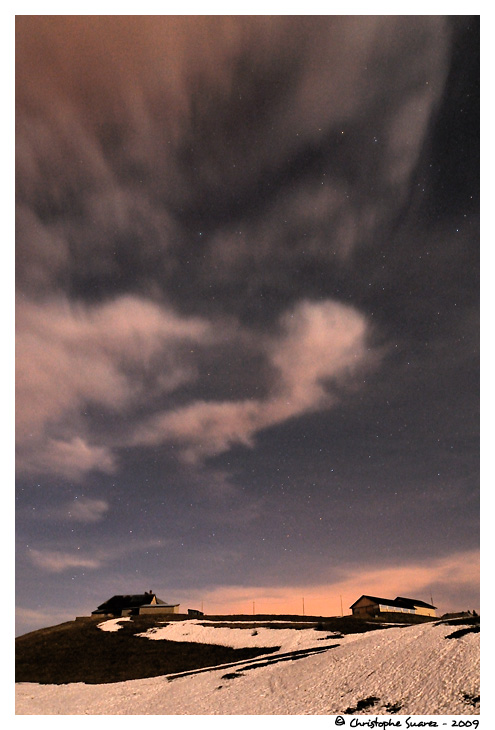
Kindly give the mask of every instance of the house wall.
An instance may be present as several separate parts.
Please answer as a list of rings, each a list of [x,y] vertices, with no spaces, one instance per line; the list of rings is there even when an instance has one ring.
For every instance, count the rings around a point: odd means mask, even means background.
[[[353,616],[364,618],[362,617],[372,617],[377,614],[378,610],[378,606],[374,605],[359,607],[353,607]]]
[[[379,610],[381,614],[385,612],[390,613],[390,612],[395,613],[402,613],[415,614],[416,610],[413,608],[406,608],[394,606],[386,604],[379,604]]]
[[[139,615],[146,614],[158,615],[159,614],[175,614],[179,613],[179,606],[165,606],[157,604],[156,606],[141,606],[139,609]]]
[[[415,609],[415,613],[421,615],[436,617],[436,610],[434,609],[428,609],[430,608],[416,606]]]
[[[354,616],[363,617],[373,616],[377,613],[379,609],[378,605],[367,598],[363,598],[358,601],[358,603],[353,607],[352,612]]]
[[[376,615],[373,619],[375,621],[382,621],[386,623],[416,624],[431,621],[435,621],[436,619],[428,616],[424,616],[414,613],[383,612]]]

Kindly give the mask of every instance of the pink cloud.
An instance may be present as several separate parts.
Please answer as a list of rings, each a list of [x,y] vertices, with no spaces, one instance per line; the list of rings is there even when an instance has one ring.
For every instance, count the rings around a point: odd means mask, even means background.
[[[321,303],[303,302],[282,318],[283,335],[274,341],[269,348],[269,358],[281,375],[281,389],[284,395],[290,397],[292,406],[296,412],[316,407],[327,396],[323,384],[328,379],[343,381],[365,363],[369,354],[366,344],[368,332],[367,320],[354,308],[330,300]]]
[[[368,326],[364,317],[353,308],[335,302],[328,301],[320,303],[302,302],[281,319],[281,335],[262,341],[259,345],[277,375],[269,395],[263,399],[253,399],[238,401],[196,401],[180,409],[162,412],[135,430],[133,444],[156,444],[167,441],[179,442],[185,461],[195,462],[210,455],[227,451],[234,443],[253,447],[255,435],[262,429],[279,424],[308,412],[331,407],[335,401],[340,387],[350,380],[363,366],[369,366],[376,356],[367,347]]]
[[[302,614],[304,601],[304,611],[306,615],[324,616],[341,615],[341,604],[345,615],[350,613],[349,606],[363,594],[394,598],[397,594],[430,602],[431,597],[439,615],[452,610],[479,609],[479,601],[472,598],[479,593],[479,551],[455,553],[440,559],[420,561],[391,567],[372,567],[365,570],[359,567],[346,566],[345,577],[326,584],[306,584],[274,586],[221,586],[189,598],[189,600],[203,601],[205,612],[212,614],[252,613],[254,600],[256,613]],[[463,605],[468,596],[478,605]]]
[[[79,568],[98,569],[106,566],[115,560],[121,560],[133,554],[154,548],[166,548],[168,541],[157,538],[151,539],[136,539],[120,542],[109,539],[106,544],[94,547],[87,550],[78,550],[70,552],[65,550],[28,548],[26,553],[29,560],[38,567],[48,572],[57,573]],[[90,508],[94,511],[94,503]]]
[[[104,446],[91,446],[88,437],[81,433],[78,419],[87,404],[98,404],[118,414],[149,390],[151,363],[158,370],[154,383],[159,393],[169,392],[195,377],[194,365],[185,353],[184,343],[206,343],[211,336],[210,325],[199,318],[180,316],[154,303],[135,297],[123,297],[101,305],[87,306],[70,306],[67,301],[56,300],[42,303],[18,300],[16,316],[16,437],[18,450],[17,465],[19,471],[33,472],[38,468],[67,476],[80,474],[89,469],[111,470],[114,466],[112,453]],[[63,429],[64,438],[48,438],[48,432],[58,427]],[[77,435],[70,434],[71,427]]]
[[[102,499],[80,498],[81,499],[73,500],[67,507],[66,514],[68,514],[71,519],[77,522],[87,523],[88,522],[97,522],[104,518],[109,509],[109,505],[107,501]]]
[[[29,556],[34,565],[50,573],[58,573],[75,568],[97,569],[102,565],[98,559],[85,557],[76,553],[71,553],[30,549]]]
[[[141,420],[121,443],[131,446],[177,442],[184,460],[193,463],[211,455],[227,451],[236,443],[252,447],[258,432],[308,412],[330,408],[339,397],[341,389],[354,381],[357,373],[376,362],[377,354],[368,348],[369,323],[355,308],[331,301],[299,303],[280,319],[278,335],[259,338],[247,329],[228,322],[215,323],[196,317],[183,317],[152,302],[133,297],[125,297],[100,305],[70,307],[67,302],[55,301],[44,304],[19,301],[17,319],[17,468],[20,473],[51,473],[77,480],[90,470],[111,471],[117,466],[110,442],[93,444],[82,415],[87,404],[97,404],[122,417],[131,406],[170,392],[197,378],[197,347],[209,347],[223,341],[234,347],[237,341],[250,350],[261,354],[274,375],[265,397],[240,400],[194,400],[177,409],[167,409]]]
[[[95,470],[106,472],[113,472],[116,466],[115,458],[109,449],[103,446],[90,445],[80,437],[76,437],[69,441],[49,439],[37,441],[31,446],[23,450],[21,463],[16,464],[21,472],[27,474],[55,474],[71,480],[77,481],[85,474],[90,471]]]

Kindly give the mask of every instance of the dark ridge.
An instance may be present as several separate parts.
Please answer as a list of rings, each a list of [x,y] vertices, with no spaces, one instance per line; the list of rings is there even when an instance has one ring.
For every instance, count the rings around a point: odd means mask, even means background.
[[[122,628],[115,632],[106,632],[97,628],[97,622],[91,619],[72,622],[30,633],[16,639],[16,682],[34,682],[44,684],[64,684],[76,682],[91,684],[102,684],[171,674],[243,661],[276,651],[276,647],[234,649],[222,646],[163,640],[150,640],[135,635],[156,626],[156,618],[137,618],[122,624]]]
[[[243,664],[242,670],[261,666],[260,661],[245,667],[244,662],[263,656],[263,664],[279,661],[289,661],[332,648],[338,644],[269,657],[265,656],[279,651],[280,647],[250,648],[236,649],[222,646],[164,640],[150,640],[136,635],[177,620],[183,621],[192,618],[182,614],[172,614],[165,617],[137,616],[123,623],[117,632],[104,632],[97,627],[105,617],[83,617],[73,621],[31,632],[16,638],[16,681],[46,684],[62,684],[76,682],[91,684],[107,683],[166,675],[170,679],[220,666],[225,669]],[[203,621],[214,620],[217,626],[239,627],[256,630],[263,625],[275,631],[279,628],[311,628],[325,633],[324,638],[336,639],[348,634],[387,629],[387,625],[377,621],[357,619],[351,616],[334,617],[280,615],[202,616]]]
[[[460,626],[469,625],[480,625],[480,618],[477,614],[473,616],[468,616],[451,619],[447,619],[438,621],[436,625],[442,625],[453,626],[462,625]]]

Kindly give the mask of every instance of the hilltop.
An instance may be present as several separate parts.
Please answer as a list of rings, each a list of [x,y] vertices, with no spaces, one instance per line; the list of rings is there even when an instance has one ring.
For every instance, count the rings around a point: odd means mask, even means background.
[[[120,631],[103,631],[98,627],[106,621],[101,617],[89,617],[34,631],[16,638],[16,681],[57,684],[74,682],[105,683],[157,676],[219,665],[255,657],[261,654],[275,651],[278,647],[233,648],[228,646],[186,641],[166,641],[158,645],[151,641],[136,640],[143,632],[155,630],[170,622],[187,620],[185,616],[172,615],[165,617],[136,616],[130,621],[117,621]],[[318,627],[317,630],[341,633],[358,633],[381,628],[381,625],[351,618],[325,619],[318,617],[278,616],[218,616],[204,618],[220,628],[227,625],[233,628],[240,626],[247,630],[258,628],[260,621],[278,629],[287,627],[299,629]]]
[[[303,617],[209,617],[191,620],[160,620],[156,617],[139,617],[123,619],[75,621],[27,634],[16,639],[17,667],[17,714],[329,714],[479,714],[479,618],[468,617],[446,621],[438,620],[406,625],[362,621],[349,617],[328,619]]]

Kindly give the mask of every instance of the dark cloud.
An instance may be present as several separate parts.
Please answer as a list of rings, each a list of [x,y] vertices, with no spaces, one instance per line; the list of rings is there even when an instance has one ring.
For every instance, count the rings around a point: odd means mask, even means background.
[[[175,290],[173,282],[186,268],[191,279],[200,288],[205,276],[231,278],[231,263],[247,277],[261,266],[274,274],[282,265],[282,274],[305,261],[310,266],[344,257],[388,227],[398,214],[443,90],[448,58],[449,26],[443,18],[205,18],[98,18],[87,21],[82,18],[21,18],[18,24],[18,194],[20,222],[39,243],[24,254],[21,238],[17,271],[21,284],[32,287],[32,271],[51,271],[53,284],[72,286],[79,297],[105,296],[108,290],[150,287]],[[50,258],[42,241],[55,235],[60,241]],[[181,292],[174,291],[176,304],[181,304]]]
[[[472,565],[477,543],[478,454],[479,24],[476,18],[428,16],[18,16],[16,24],[16,116],[17,444],[21,603],[38,589],[44,595],[79,582],[96,604],[94,578],[114,592],[143,590],[139,581],[167,584],[185,596],[200,591],[236,597],[234,586],[263,586],[277,597],[308,580],[321,597],[324,583],[355,587],[368,568],[377,592],[397,578],[399,566],[423,594],[430,578],[450,602],[444,578],[454,565]],[[459,595],[475,595],[476,586],[459,581]],[[165,552],[177,570],[160,574]],[[135,552],[111,547],[131,541]],[[36,570],[52,577],[41,587]]]

